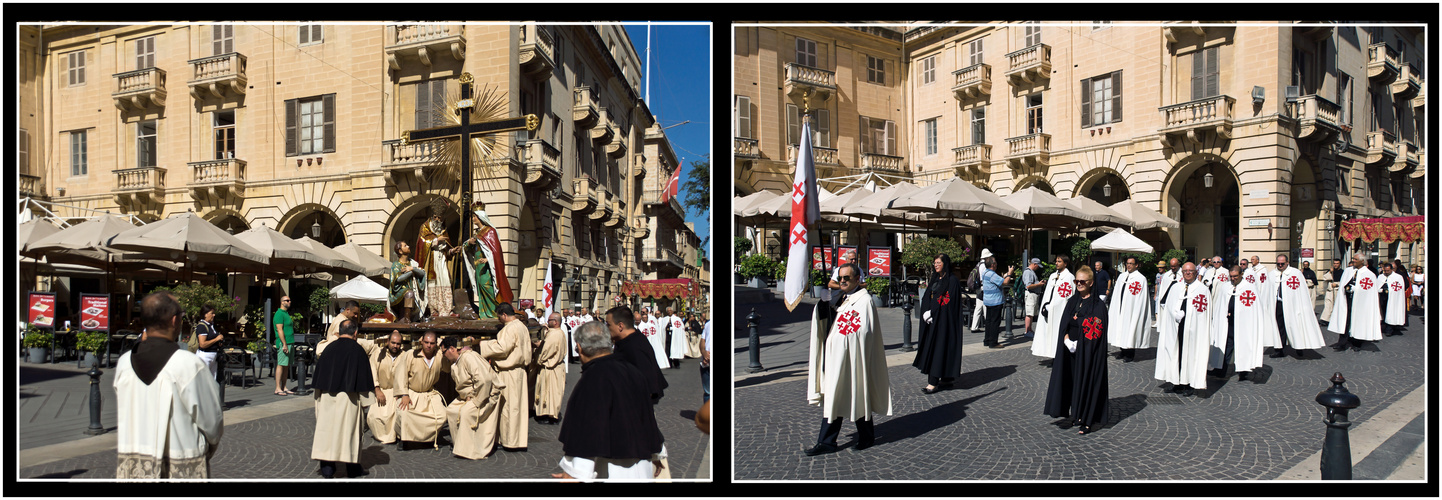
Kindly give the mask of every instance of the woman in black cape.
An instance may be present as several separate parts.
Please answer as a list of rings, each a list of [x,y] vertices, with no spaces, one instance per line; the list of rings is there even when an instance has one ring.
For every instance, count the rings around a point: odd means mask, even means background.
[[[928,384],[921,392],[931,394],[951,385],[960,374],[962,347],[961,329],[965,326],[961,313],[961,306],[963,299],[961,281],[952,273],[951,260],[946,254],[940,254],[934,260],[934,273],[922,298],[920,306],[922,316],[917,354],[913,366],[928,376]]]
[[[1063,320],[1044,411],[1048,416],[1059,418],[1071,416],[1073,425],[1081,425],[1078,434],[1086,434],[1105,423],[1108,417],[1107,331],[1109,327],[1108,308],[1093,291],[1093,273],[1089,267],[1083,265],[1075,274],[1076,293],[1068,300],[1063,311]],[[1068,341],[1075,342],[1075,351],[1068,347]]]

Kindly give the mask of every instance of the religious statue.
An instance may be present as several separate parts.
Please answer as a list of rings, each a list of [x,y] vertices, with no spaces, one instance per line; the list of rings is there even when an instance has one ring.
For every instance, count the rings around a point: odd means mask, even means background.
[[[390,274],[390,292],[388,297],[392,314],[396,316],[398,323],[409,323],[426,309],[427,303],[425,294],[426,274],[421,266],[410,257],[411,251],[410,246],[403,241],[395,243],[396,261],[392,263]]]
[[[425,270],[426,296],[432,317],[441,317],[450,316],[452,312],[452,284],[447,257],[456,253],[450,243],[449,236],[445,233],[439,210],[432,208],[430,217],[421,227],[415,249],[415,256],[420,268]]]
[[[486,216],[483,203],[477,201],[472,207],[473,236],[462,244],[466,258],[467,269],[475,291],[475,298],[476,313],[479,318],[496,318],[496,305],[502,303],[510,303],[513,299],[510,287],[505,275],[505,267],[499,239],[496,229]]]

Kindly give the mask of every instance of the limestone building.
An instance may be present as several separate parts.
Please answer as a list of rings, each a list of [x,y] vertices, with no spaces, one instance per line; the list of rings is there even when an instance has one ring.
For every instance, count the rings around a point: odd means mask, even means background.
[[[733,149],[737,196],[763,189],[788,191],[799,133],[797,109],[812,109],[818,171],[825,188],[841,189],[864,174],[925,184],[956,176],[1003,195],[1033,185],[1064,198],[1087,196],[1108,205],[1129,198],[1180,221],[1183,228],[1154,236],[1153,246],[1184,249],[1197,257],[1262,255],[1265,262],[1280,252],[1326,260],[1346,249],[1336,230],[1343,220],[1425,214],[1425,51],[1423,27],[1331,23],[1189,22],[1118,23],[1088,21],[1068,23],[1035,22],[868,24],[861,26],[736,26],[734,33]],[[1363,247],[1377,257],[1422,263],[1423,242]],[[895,244],[894,236],[869,235],[870,245]]]
[[[561,304],[601,307],[615,303],[621,284],[661,273],[642,251],[660,245],[655,254],[679,251],[657,228],[673,224],[645,204],[645,190],[678,166],[646,155],[653,142],[669,149],[664,136],[650,137],[655,120],[639,92],[643,66],[622,25],[465,24],[389,24],[357,25],[237,23],[233,24],[31,25],[19,29],[20,193],[55,203],[59,215],[84,216],[90,213],[68,207],[134,214],[147,221],[190,210],[235,233],[262,224],[292,236],[309,235],[331,246],[353,241],[390,260],[395,241],[415,242],[420,223],[437,206],[453,241],[460,240],[460,182],[432,163],[438,142],[402,142],[404,132],[446,124],[443,114],[459,99],[461,74],[473,75],[478,96],[488,89],[507,99],[499,114],[509,117],[533,114],[540,118],[539,130],[503,133],[498,139],[503,148],[477,160],[473,191],[499,230],[508,277],[517,299],[539,299],[548,261],[555,264]]]

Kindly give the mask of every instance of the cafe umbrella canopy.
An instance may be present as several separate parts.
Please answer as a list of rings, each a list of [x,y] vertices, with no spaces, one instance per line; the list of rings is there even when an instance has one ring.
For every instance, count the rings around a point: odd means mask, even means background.
[[[997,195],[959,178],[953,177],[898,198],[891,203],[891,208],[926,213],[930,219],[943,219],[952,222],[951,227],[973,220],[982,224],[972,232],[979,237],[986,229],[985,225],[989,223],[1011,225],[1023,223],[1024,214],[1004,201]],[[973,252],[979,252],[980,245],[972,245]]]
[[[297,243],[305,247],[311,252],[322,259],[328,260],[332,262],[329,271],[351,276],[362,274],[363,268],[361,265],[352,261],[346,256],[307,236],[302,236],[293,240]]]
[[[349,261],[358,265],[362,275],[375,279],[380,283],[385,284],[389,283],[389,272],[392,264],[383,258],[352,241],[333,248],[338,253]]]
[[[266,255],[269,261],[265,266],[264,272],[269,275],[289,275],[327,270],[336,267],[336,263],[331,259],[321,257],[302,244],[279,232],[264,225],[258,225],[245,231],[235,234],[235,238]]]
[[[268,256],[200,217],[192,212],[186,212],[122,232],[110,239],[110,246],[117,249],[139,252],[154,259],[185,263],[187,270],[234,271],[260,273],[270,260]]]

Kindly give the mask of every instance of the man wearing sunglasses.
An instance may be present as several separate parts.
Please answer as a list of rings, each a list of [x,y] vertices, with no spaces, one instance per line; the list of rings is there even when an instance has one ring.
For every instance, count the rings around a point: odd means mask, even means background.
[[[1211,343],[1210,290],[1197,279],[1198,273],[1195,264],[1188,262],[1181,267],[1182,281],[1172,284],[1166,294],[1167,299],[1161,321],[1174,325],[1159,334],[1155,378],[1172,383],[1174,391],[1190,396],[1194,394],[1194,389],[1206,389],[1206,372],[1209,360]]]
[[[874,298],[860,284],[860,269],[855,263],[849,263],[840,267],[837,277],[843,297],[835,313],[836,320],[828,327],[821,329],[823,311],[819,308],[813,315],[808,372],[808,403],[823,407],[823,418],[817,444],[804,452],[809,456],[835,452],[843,418],[849,418],[856,422],[859,438],[856,449],[861,450],[873,446],[875,435],[870,414],[884,412],[889,416],[892,412],[891,397],[883,342]]]

